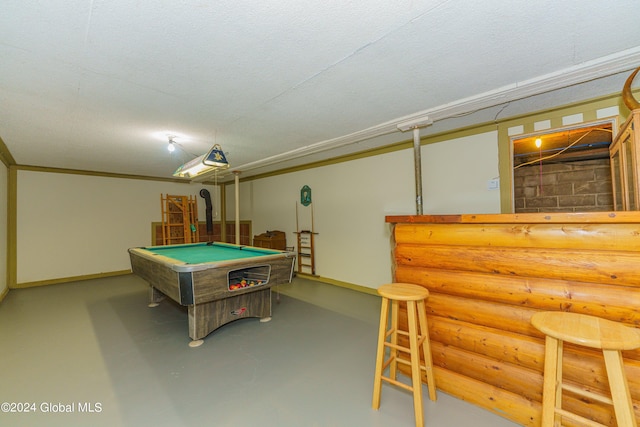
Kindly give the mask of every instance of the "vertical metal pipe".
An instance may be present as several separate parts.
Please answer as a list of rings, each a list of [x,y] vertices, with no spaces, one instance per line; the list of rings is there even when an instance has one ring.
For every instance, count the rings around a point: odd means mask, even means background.
[[[414,155],[415,179],[416,201],[416,215],[423,215],[422,192],[422,185],[421,162],[421,156],[420,133],[420,129],[417,127],[413,128]]]
[[[218,184],[220,191],[220,197],[219,201],[220,205],[220,222],[221,242],[227,242],[226,227],[227,223],[226,208],[227,210],[226,195],[226,184]]]
[[[240,222],[239,199],[239,179],[240,171],[233,171],[235,178],[235,242],[238,246],[240,243]]]

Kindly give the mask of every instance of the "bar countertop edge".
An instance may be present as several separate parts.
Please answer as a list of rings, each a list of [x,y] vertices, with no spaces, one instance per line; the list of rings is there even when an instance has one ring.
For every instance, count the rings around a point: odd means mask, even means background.
[[[609,211],[605,212],[579,212],[571,213],[561,212],[505,214],[460,214],[438,215],[390,215],[384,217],[386,223],[476,223],[526,223],[530,224],[535,223],[640,223],[640,211]]]

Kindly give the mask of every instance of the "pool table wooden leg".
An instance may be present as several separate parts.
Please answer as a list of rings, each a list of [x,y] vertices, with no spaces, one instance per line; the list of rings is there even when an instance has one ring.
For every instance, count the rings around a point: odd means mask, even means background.
[[[192,305],[188,305],[189,329],[189,335],[192,340],[196,341],[203,338],[216,329],[228,323],[242,318],[253,317],[259,317],[263,323],[271,319],[271,290],[268,288],[250,292],[240,293],[236,296]]]
[[[204,342],[204,340],[203,339],[199,339],[197,340],[193,340],[190,342],[189,343],[189,347],[193,347],[192,348],[201,346]]]
[[[165,295],[161,292],[156,289],[152,286],[150,286],[149,295],[149,302],[148,307],[157,307],[162,300],[164,299]]]

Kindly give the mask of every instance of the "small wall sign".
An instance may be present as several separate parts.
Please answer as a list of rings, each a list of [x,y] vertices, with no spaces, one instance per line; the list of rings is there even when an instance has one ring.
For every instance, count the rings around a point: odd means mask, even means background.
[[[308,206],[311,204],[312,200],[311,193],[311,189],[308,185],[304,185],[301,190],[300,193],[300,200],[302,205],[304,206]]]

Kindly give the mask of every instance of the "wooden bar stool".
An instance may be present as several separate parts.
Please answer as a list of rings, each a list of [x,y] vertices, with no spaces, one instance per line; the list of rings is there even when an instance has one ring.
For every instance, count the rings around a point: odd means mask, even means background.
[[[589,426],[601,426],[603,425],[562,409],[561,405],[563,389],[578,395],[613,405],[618,426],[633,427],[637,425],[623,365],[621,350],[629,350],[640,348],[640,331],[616,322],[592,316],[563,312],[539,312],[532,316],[531,322],[537,329],[546,334],[542,412],[542,427],[561,426],[563,416]],[[611,393],[611,398],[583,390],[562,382],[562,358],[564,341],[575,344],[602,350]]]
[[[422,391],[421,370],[426,372],[430,400],[436,401],[436,395],[425,303],[429,295],[428,290],[418,285],[403,283],[384,284],[377,289],[382,298],[381,315],[380,320],[372,408],[378,410],[380,406],[382,380],[413,392],[413,396],[416,426],[420,427],[424,425],[422,402]],[[411,387],[397,380],[397,362],[411,366]],[[407,312],[408,332],[398,329],[398,310],[400,301],[406,301]],[[398,345],[398,335],[408,336],[409,340],[409,348]],[[410,361],[398,357],[400,351],[410,354]],[[391,302],[391,325],[387,331],[389,310],[389,302]],[[385,350],[388,346],[390,350],[390,357],[385,362]],[[420,348],[422,348],[424,364],[420,362]],[[389,376],[383,376],[384,370],[389,367]]]

